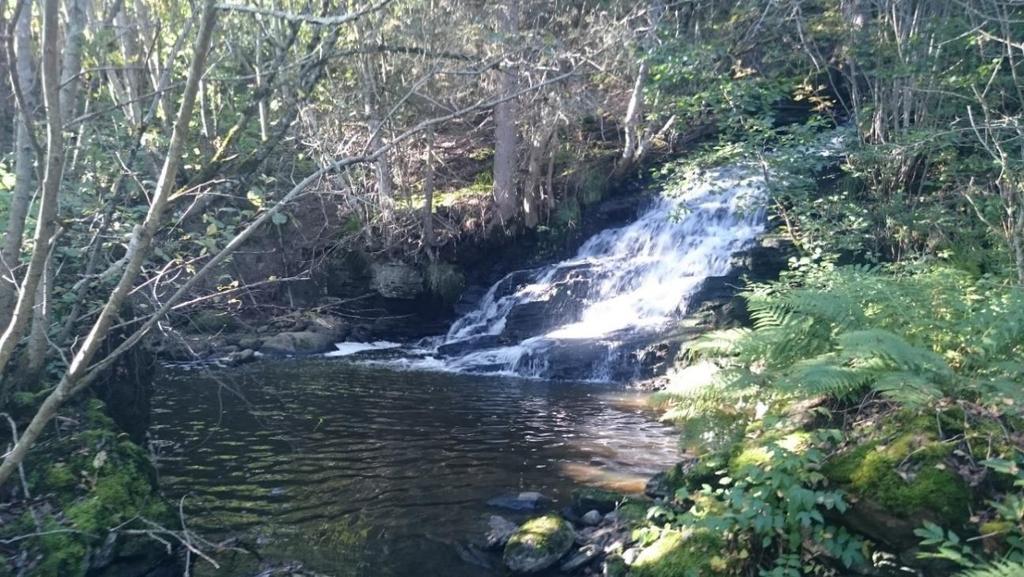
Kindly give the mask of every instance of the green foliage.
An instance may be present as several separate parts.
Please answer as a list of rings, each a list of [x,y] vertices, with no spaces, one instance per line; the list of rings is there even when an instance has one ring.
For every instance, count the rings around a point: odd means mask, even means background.
[[[965,571],[959,574],[958,577],[1018,577],[1024,574],[1024,563],[1007,561],[997,561],[986,565]]]
[[[870,389],[906,405],[922,407],[954,392],[966,392],[993,406],[1011,407],[1018,399],[1010,383],[1019,383],[1018,362],[1024,330],[1024,297],[1018,289],[989,278],[975,278],[954,269],[939,267],[825,267],[789,273],[776,283],[751,287],[745,295],[755,327],[712,333],[695,347],[693,353],[723,358],[727,368],[719,377],[716,387],[697,393],[712,400],[731,395],[738,400],[755,398],[781,400],[826,395],[843,399]]]
[[[822,554],[850,567],[863,561],[861,540],[827,521],[822,511],[844,512],[848,507],[843,492],[828,487],[826,478],[821,471],[825,455],[818,447],[837,438],[835,431],[822,431],[815,434],[792,433],[779,436],[767,432],[742,445],[733,458],[727,471],[720,472],[718,478],[692,491],[683,488],[677,492],[676,499],[691,504],[688,509],[680,511],[670,507],[654,507],[649,514],[656,519],[664,519],[684,529],[695,529],[726,537],[732,546],[718,548],[730,565],[761,564],[761,576],[799,576],[802,567],[820,562]],[[807,540],[816,544],[817,554],[808,555]]]
[[[984,550],[979,552],[970,542],[966,542],[956,533],[927,521],[914,533],[922,539],[921,545],[925,552],[920,553],[920,557],[943,559],[974,570],[962,574],[968,576],[983,575],[990,571],[998,572],[1009,567],[1020,567],[1024,560],[1024,499],[1020,492],[1024,485],[1024,468],[1018,460],[1000,459],[987,459],[981,463],[998,474],[1012,481],[1013,491],[1007,493],[1000,498],[989,503],[992,508],[992,518],[981,526],[982,537],[986,540]],[[988,560],[993,553],[999,555],[1000,559],[994,562]]]

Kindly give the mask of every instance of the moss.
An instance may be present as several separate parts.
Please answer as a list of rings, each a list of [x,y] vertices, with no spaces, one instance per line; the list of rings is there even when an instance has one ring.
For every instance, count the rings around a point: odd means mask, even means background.
[[[805,452],[812,445],[810,434],[803,431],[799,431],[781,435],[768,435],[740,444],[735,454],[730,461],[728,468],[731,474],[738,475],[743,469],[753,466],[764,466],[771,462],[776,447],[797,454]]]
[[[630,574],[634,577],[701,577],[729,574],[733,568],[730,561],[720,555],[725,545],[721,537],[706,529],[686,529],[681,531],[664,531],[658,540],[643,550],[632,565]]]
[[[532,519],[523,524],[511,537],[505,547],[503,557],[505,564],[514,571],[523,572],[532,572],[543,568],[553,563],[571,547],[575,538],[573,530],[569,523],[556,514],[550,514]]]
[[[584,487],[573,491],[571,496],[573,509],[577,514],[582,515],[592,510],[596,510],[603,514],[613,511],[621,502],[625,501],[625,496],[620,493],[592,487]]]
[[[83,575],[92,552],[103,545],[109,529],[140,516],[168,526],[173,519],[168,506],[158,497],[155,472],[144,451],[117,431],[102,402],[94,399],[80,405],[76,420],[82,427],[58,439],[48,439],[41,451],[31,453],[28,469],[32,472],[29,481],[33,493],[47,499],[47,507],[36,507],[37,511],[49,511],[40,520],[46,531],[59,531],[22,543],[31,556],[40,560],[30,574],[40,577],[59,577]],[[126,537],[117,541],[117,552],[144,554],[163,547],[144,537]],[[35,522],[27,512],[19,522],[0,527],[0,538],[36,531]]]
[[[833,459],[825,468],[825,475],[860,497],[873,500],[893,514],[900,516],[926,515],[946,524],[961,524],[967,520],[970,494],[963,480],[947,468],[944,462],[953,450],[954,446],[939,442],[931,432],[916,433],[903,433],[888,444],[873,441],[860,445]]]
[[[652,506],[650,502],[635,500],[630,499],[620,504],[616,510],[619,519],[630,525],[642,523],[646,520],[649,507]]]
[[[557,230],[579,222],[581,218],[581,207],[577,199],[570,197],[559,204],[554,212],[553,224]]]
[[[427,287],[431,294],[446,306],[453,305],[460,297],[465,287],[466,281],[465,277],[459,268],[449,264],[435,262],[427,265],[425,278]]]
[[[32,573],[36,577],[72,577],[84,575],[88,567],[86,562],[87,548],[86,544],[81,537],[68,533],[54,533],[42,536],[38,542],[39,549],[44,552],[40,561]],[[49,516],[43,524],[43,531],[56,531],[61,530],[62,526]]]
[[[513,548],[527,545],[538,550],[547,552],[559,549],[564,543],[566,538],[572,539],[572,529],[566,521],[556,514],[549,514],[544,516],[531,519],[522,525],[519,529],[509,540],[508,546]]]

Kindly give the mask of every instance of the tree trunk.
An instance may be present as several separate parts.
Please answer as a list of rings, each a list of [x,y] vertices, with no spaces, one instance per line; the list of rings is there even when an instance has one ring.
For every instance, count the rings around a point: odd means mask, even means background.
[[[382,140],[383,122],[380,110],[378,84],[379,72],[371,42],[366,36],[361,26],[356,26],[364,51],[360,61],[361,86],[363,93],[364,111],[369,138],[365,149],[372,150],[379,148]],[[392,168],[387,154],[383,154],[374,161],[379,206],[383,217],[385,237],[390,235],[390,223],[393,211],[393,191]]]
[[[644,87],[646,83],[647,71],[647,63],[644,59],[640,64],[631,94],[624,123],[624,141],[623,151],[616,172],[619,174],[623,174],[633,167],[637,159],[637,155],[640,148],[641,135],[640,133],[644,107]]]
[[[17,300],[17,277],[15,273],[19,263],[26,219],[33,195],[36,175],[34,165],[35,153],[28,127],[21,113],[16,118],[15,185],[10,203],[7,228],[0,257],[0,326],[7,326]],[[35,67],[32,61],[31,22],[32,0],[26,0],[16,25],[15,41],[17,58],[16,66],[21,89],[29,115],[36,105],[35,90]]]
[[[150,248],[169,198],[175,186],[175,176],[180,164],[195,103],[199,80],[204,71],[216,21],[215,0],[208,0],[204,3],[202,20],[192,61],[162,169],[145,220],[134,230],[126,256],[127,263],[124,271],[64,375],[54,390],[48,395],[19,439],[0,465],[0,486],[6,482],[62,405],[88,381],[78,383],[89,371],[91,362],[106,338],[114,320],[135,282]],[[47,0],[44,15],[44,82],[48,115],[57,104],[56,52],[57,32],[57,0]],[[59,138],[60,123],[49,122],[51,133],[55,127]],[[35,252],[46,256],[46,251],[37,249]],[[48,162],[48,176],[50,167],[53,162]]]
[[[535,228],[541,220],[541,209],[543,205],[543,186],[542,182],[547,159],[550,152],[550,145],[556,130],[556,123],[532,131],[534,135],[531,141],[529,148],[527,177],[523,193],[523,217],[524,225],[528,228]]]
[[[44,174],[32,255],[24,277],[13,313],[5,331],[0,338],[0,379],[6,388],[7,382],[3,375],[28,322],[39,284],[49,253],[47,249],[56,229],[58,197],[62,179],[64,156],[62,125],[59,92],[59,13],[58,0],[46,0],[43,9],[42,73],[43,98],[46,114],[47,143]]]
[[[43,373],[46,363],[46,356],[49,346],[48,334],[51,317],[51,294],[53,269],[52,256],[47,261],[42,278],[38,286],[35,299],[35,303],[32,313],[32,321],[27,348],[25,371],[24,375],[31,379],[36,380]]]
[[[425,157],[424,201],[422,217],[422,243],[429,257],[433,255],[434,238],[433,215],[433,201],[435,172],[433,162],[433,147],[434,135],[432,130],[428,132],[427,141],[427,149]]]
[[[74,117],[77,106],[83,50],[84,37],[89,5],[89,0],[68,0],[68,20],[62,66],[60,95],[62,118],[66,121]]]
[[[493,165],[493,194],[500,222],[504,225],[510,224],[518,214],[519,205],[517,191],[515,183],[518,160],[519,137],[517,130],[517,116],[515,99],[508,99],[496,105],[494,109],[495,138],[495,151]],[[505,49],[512,49],[518,30],[518,0],[511,0],[498,8],[499,20],[499,31],[504,37]],[[517,84],[515,65],[507,57],[499,72],[499,98],[506,98],[515,92]]]

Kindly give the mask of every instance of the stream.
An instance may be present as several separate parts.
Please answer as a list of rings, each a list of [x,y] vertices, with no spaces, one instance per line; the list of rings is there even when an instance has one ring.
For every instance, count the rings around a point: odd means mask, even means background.
[[[518,522],[532,513],[504,511],[494,501],[538,491],[550,501],[542,509],[564,508],[574,487],[594,486],[641,494],[648,478],[678,461],[676,434],[648,409],[644,397],[620,384],[636,377],[645,347],[655,342],[693,308],[706,281],[729,273],[733,254],[749,246],[763,230],[763,178],[745,168],[735,167],[710,171],[704,178],[655,198],[633,223],[596,234],[572,258],[535,269],[513,271],[495,283],[445,335],[415,343],[342,343],[325,358],[264,361],[234,369],[168,367],[156,388],[153,430],[162,484],[169,496],[180,501],[189,527],[214,540],[238,536],[240,547],[256,548],[268,559],[293,560],[334,577],[488,576],[505,574],[466,546],[485,535],[489,515],[503,514]],[[256,573],[253,555],[229,556],[218,576],[239,577]]]
[[[676,437],[671,428],[656,421],[640,394],[617,385],[432,372],[398,371],[328,359],[306,359],[256,363],[239,368],[189,370],[168,368],[157,383],[152,430],[163,490],[176,502],[182,500],[188,526],[213,541],[239,535],[241,545],[255,547],[267,558],[301,562],[305,567],[335,577],[487,576],[504,574],[465,560],[465,545],[483,537],[489,515],[500,514],[518,522],[531,514],[488,505],[488,500],[535,490],[553,500],[547,508],[556,510],[568,504],[571,490],[584,484],[640,493],[648,477],[677,461]],[[253,555],[227,554],[221,571],[199,563],[199,574],[238,577],[257,572]]]

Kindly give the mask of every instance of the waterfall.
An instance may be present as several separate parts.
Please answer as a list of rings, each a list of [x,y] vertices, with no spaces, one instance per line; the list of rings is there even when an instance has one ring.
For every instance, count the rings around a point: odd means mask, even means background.
[[[444,337],[436,340],[424,356],[399,361],[409,366],[466,372],[498,373],[545,377],[608,379],[624,353],[623,344],[650,342],[690,309],[692,298],[706,279],[729,273],[732,254],[749,246],[764,229],[763,178],[743,166],[712,170],[658,196],[641,216],[629,225],[600,232],[586,241],[574,257],[545,267],[510,273],[489,288],[475,309],[456,321]]]

